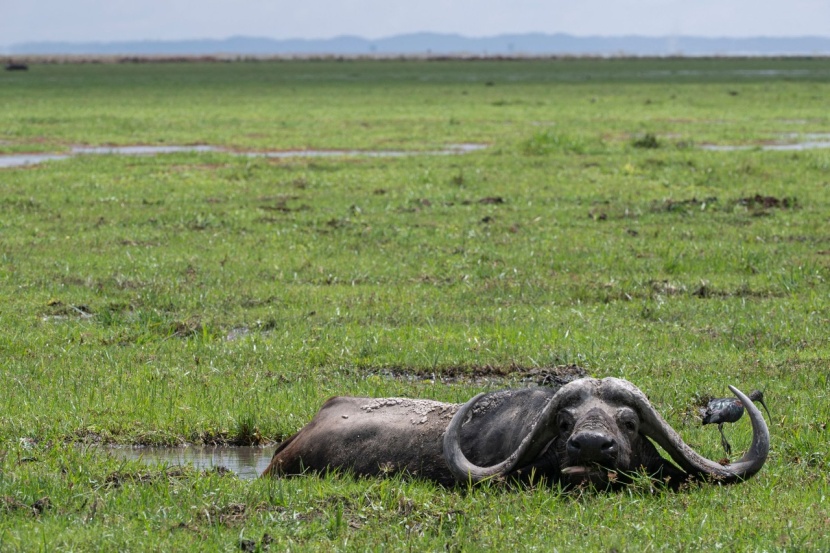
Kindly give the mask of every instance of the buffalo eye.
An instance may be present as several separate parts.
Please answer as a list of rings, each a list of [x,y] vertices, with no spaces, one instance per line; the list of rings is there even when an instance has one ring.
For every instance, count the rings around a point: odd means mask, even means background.
[[[631,434],[637,433],[639,429],[639,418],[633,410],[629,408],[622,408],[617,411],[616,418],[618,424],[622,429]]]
[[[569,433],[573,427],[574,422],[573,416],[567,411],[563,411],[558,414],[557,423],[560,433],[565,434]]]

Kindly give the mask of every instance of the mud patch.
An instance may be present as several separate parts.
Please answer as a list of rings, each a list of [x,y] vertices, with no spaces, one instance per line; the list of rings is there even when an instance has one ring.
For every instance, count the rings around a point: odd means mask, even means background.
[[[50,498],[47,496],[41,498],[35,501],[30,505],[19,500],[11,496],[0,497],[0,512],[10,513],[16,511],[27,511],[36,517],[40,515],[45,511],[52,508],[52,504]]]
[[[171,322],[167,328],[167,335],[171,337],[186,338],[203,334],[204,330],[199,317],[192,317],[185,320]]]
[[[285,195],[280,196],[264,197],[257,199],[264,205],[259,205],[258,209],[265,211],[288,213],[300,211],[307,211],[311,209],[311,207],[304,204],[292,207],[288,206],[288,202],[300,199],[300,196]]]
[[[89,319],[95,316],[93,312],[87,305],[78,305],[68,304],[56,299],[48,301],[46,311],[42,316],[42,320],[46,321],[55,320],[62,320],[72,318]]]
[[[273,506],[262,503],[254,506],[250,506],[244,503],[230,503],[225,505],[218,505],[214,504],[200,511],[197,515],[197,519],[210,524],[218,523],[229,527],[239,526],[245,523],[250,517],[262,512],[275,512],[279,513],[287,511],[283,506]],[[263,544],[268,545],[274,540],[267,533],[263,535]],[[241,544],[249,540],[241,540]],[[249,549],[256,552],[259,549]]]
[[[491,197],[485,197],[478,200],[478,204],[491,205],[498,205],[506,203],[503,197],[497,196],[493,196]]]
[[[146,471],[127,471],[123,470],[115,471],[107,475],[104,481],[105,486],[109,488],[119,488],[128,483],[149,484],[161,481],[170,482],[183,479],[188,476],[188,471],[180,467],[170,467],[163,470],[154,472]]]
[[[235,341],[243,338],[249,335],[251,331],[248,327],[234,327],[227,332],[225,336],[225,341]]]
[[[783,198],[779,198],[772,196],[764,196],[760,194],[756,194],[756,195],[739,199],[737,202],[740,205],[746,206],[750,209],[768,209],[773,208],[788,209],[796,207],[797,203],[796,198],[785,197]]]
[[[270,534],[264,533],[260,542],[258,544],[256,540],[240,538],[239,543],[239,547],[241,551],[246,552],[267,551],[274,540]]]
[[[719,198],[715,197],[709,197],[702,199],[698,199],[694,197],[690,199],[678,200],[668,199],[652,204],[652,211],[657,212],[663,212],[684,213],[695,210],[700,211],[704,211],[709,207],[717,204]]]
[[[585,369],[575,364],[563,365],[550,368],[539,368],[527,369],[520,372],[521,380],[527,382],[531,382],[537,385],[542,386],[560,387],[572,381],[589,376]]]
[[[732,290],[723,290],[715,289],[707,282],[701,282],[691,293],[692,296],[703,299],[714,298],[755,298],[762,299],[780,297],[781,293],[776,292],[769,290],[754,290],[745,285],[740,286]]]
[[[487,365],[470,367],[443,367],[438,373],[424,369],[406,369],[398,368],[378,370],[374,373],[382,376],[411,381],[427,381],[440,382],[444,384],[457,383],[466,383],[479,384],[496,381],[504,382],[511,381],[516,381],[544,386],[559,387],[571,381],[588,376],[586,369],[574,364],[549,367],[537,367],[529,368],[516,365],[500,366]]]
[[[697,211],[719,210],[730,210],[736,206],[744,207],[753,212],[759,212],[770,209],[792,209],[797,207],[798,203],[796,197],[778,197],[756,193],[755,195],[743,197],[721,204],[718,197],[713,196],[699,199],[695,197],[681,200],[667,199],[657,202],[652,202],[651,211],[657,213],[689,213]]]

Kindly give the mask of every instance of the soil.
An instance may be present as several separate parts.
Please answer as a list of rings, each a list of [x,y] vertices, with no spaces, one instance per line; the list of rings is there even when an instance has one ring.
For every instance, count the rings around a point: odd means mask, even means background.
[[[764,196],[760,194],[755,194],[757,195],[738,199],[737,204],[746,206],[750,208],[762,208],[766,209],[773,208],[779,208],[786,209],[795,207],[797,202],[795,198],[783,197],[785,198],[779,198],[772,196]]]
[[[423,369],[404,369],[400,368],[379,370],[378,374],[406,380],[437,380],[443,383],[470,382],[475,383],[496,380],[517,380],[543,386],[559,387],[571,381],[588,376],[587,370],[578,365],[572,364],[549,367],[524,367],[516,365],[502,366],[487,365],[468,367],[459,366],[445,367],[435,372]]]

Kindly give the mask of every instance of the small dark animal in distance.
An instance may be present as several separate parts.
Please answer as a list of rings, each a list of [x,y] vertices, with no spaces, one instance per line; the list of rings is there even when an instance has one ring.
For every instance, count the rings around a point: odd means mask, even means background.
[[[5,65],[5,69],[8,71],[24,71],[28,70],[28,65],[24,63],[20,63],[10,62]]]
[[[642,391],[629,382],[618,378],[581,378],[557,388],[534,387],[479,394],[463,405],[419,399],[340,397],[330,398],[306,426],[278,446],[263,476],[291,476],[333,470],[347,471],[360,476],[379,476],[399,472],[450,486],[493,479],[515,479],[526,481],[541,478],[568,486],[586,484],[604,487],[627,483],[631,474],[644,472],[674,488],[690,480],[714,480],[724,483],[742,482],[761,470],[769,453],[769,432],[763,417],[750,400],[734,387],[729,388],[746,405],[754,432],[748,452],[735,463],[722,465],[697,454],[659,414]],[[654,445],[659,445],[672,459],[664,459]]]

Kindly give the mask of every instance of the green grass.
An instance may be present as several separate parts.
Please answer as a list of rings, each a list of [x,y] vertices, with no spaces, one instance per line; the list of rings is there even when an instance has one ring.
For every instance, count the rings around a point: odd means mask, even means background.
[[[830,150],[712,152],[695,147],[705,143],[755,145],[829,129],[830,61],[823,59],[259,62],[216,64],[33,65],[29,72],[0,74],[0,153],[66,150],[78,144],[213,144],[240,151],[312,148],[432,151],[455,143],[484,143],[488,149],[461,156],[262,159],[224,153],[174,154],[152,157],[84,156],[32,167],[0,170],[0,530],[0,550],[148,550],[179,549],[238,550],[243,539],[274,550],[640,550],[825,550],[827,543],[830,293]],[[518,489],[497,485],[445,490],[417,480],[361,480],[343,476],[248,482],[222,475],[118,461],[90,444],[248,443],[257,435],[276,442],[299,429],[331,394],[406,395],[461,402],[483,389],[522,385],[512,370],[577,363],[594,376],[621,376],[637,384],[688,442],[711,459],[721,457],[719,433],[694,415],[701,397],[727,394],[726,384],[763,389],[773,415],[771,458],[757,478],[733,487],[702,486],[676,493],[654,492],[646,481],[615,493],[565,493],[547,487]],[[749,425],[744,421],[727,430],[736,451],[749,443]],[[442,375],[483,374],[490,378],[440,380]],[[755,195],[778,199],[765,206]]]

